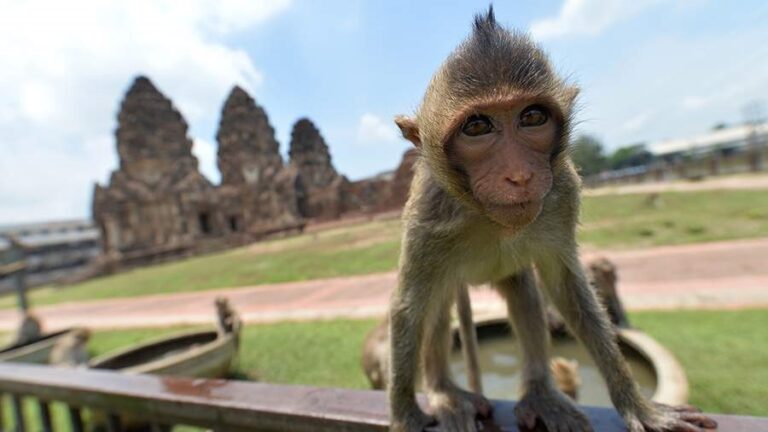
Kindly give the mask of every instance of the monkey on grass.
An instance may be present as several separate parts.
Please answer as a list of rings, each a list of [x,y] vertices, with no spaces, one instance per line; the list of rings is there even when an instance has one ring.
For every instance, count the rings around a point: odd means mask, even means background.
[[[90,358],[88,351],[87,345],[91,335],[90,329],[82,328],[76,328],[69,333],[58,340],[52,349],[49,358],[50,365],[70,367],[86,366]]]
[[[399,265],[398,287],[391,298],[389,383],[390,427],[393,431],[420,431],[437,421],[443,431],[477,431],[477,417],[490,417],[492,406],[487,399],[458,387],[451,377],[448,361],[450,345],[450,308],[458,291],[468,285],[492,284],[506,300],[509,316],[522,352],[522,395],[515,408],[516,420],[527,429],[542,423],[550,431],[592,431],[588,418],[554,384],[548,361],[548,335],[542,298],[533,278],[535,270],[543,288],[563,317],[569,329],[585,346],[605,379],[613,404],[631,432],[652,431],[699,431],[717,426],[713,420],[690,408],[676,408],[653,403],[642,397],[619,350],[615,330],[586,280],[579,258],[575,235],[580,203],[580,181],[567,153],[573,107],[578,90],[556,75],[545,53],[524,34],[506,30],[496,22],[492,9],[475,19],[473,32],[443,63],[433,77],[415,116],[395,119],[403,135],[420,150],[409,198],[403,213],[404,232]],[[420,371],[431,414],[424,413],[417,403],[414,389]]]
[[[11,340],[11,345],[24,345],[39,339],[42,335],[42,326],[39,319],[35,315],[30,312],[24,312],[21,322],[14,335]]]

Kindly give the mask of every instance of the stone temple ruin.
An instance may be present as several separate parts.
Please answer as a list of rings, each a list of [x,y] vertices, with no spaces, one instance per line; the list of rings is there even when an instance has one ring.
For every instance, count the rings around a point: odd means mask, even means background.
[[[217,135],[218,147],[218,166],[223,179],[219,188],[219,211],[225,220],[225,231],[232,233],[244,232],[261,236],[303,226],[302,218],[298,211],[294,186],[296,174],[293,168],[285,166],[279,151],[279,145],[264,110],[241,88],[235,87],[225,102]]]
[[[394,173],[351,183],[333,167],[329,149],[318,129],[308,118],[301,119],[293,127],[289,151],[290,162],[285,164],[279,152],[279,144],[265,111],[240,87],[233,88],[224,104],[217,136],[221,185],[214,185],[201,174],[188,132],[187,123],[171,101],[158,90],[147,77],[140,76],[135,79],[122,100],[115,135],[120,162],[106,186],[95,185],[92,209],[93,217],[101,233],[104,264],[109,268],[141,264],[163,259],[244,244],[274,234],[301,231],[307,221],[336,219],[348,214],[370,213],[398,209],[405,201],[416,156],[414,151],[406,153],[402,164]]]
[[[289,153],[291,164],[297,171],[297,176],[295,184],[299,210],[304,217],[324,219],[336,219],[349,208],[347,193],[349,182],[344,176],[339,175],[332,164],[329,149],[319,131],[309,119],[302,118],[293,126]]]

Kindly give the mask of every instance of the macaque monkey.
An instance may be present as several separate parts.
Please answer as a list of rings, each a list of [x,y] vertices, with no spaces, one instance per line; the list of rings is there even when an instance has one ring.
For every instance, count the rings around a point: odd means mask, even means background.
[[[578,362],[575,360],[568,360],[562,357],[553,357],[550,362],[550,368],[556,387],[565,394],[575,401],[578,400],[578,391],[581,384],[580,374],[578,372]]]
[[[550,431],[591,431],[589,421],[570,399],[556,388],[549,366],[549,338],[542,299],[534,279],[534,268],[543,288],[562,315],[570,331],[586,346],[606,381],[614,404],[630,431],[697,431],[717,424],[700,413],[651,403],[641,395],[617,344],[615,330],[587,282],[579,260],[575,235],[580,203],[580,179],[568,157],[567,145],[577,89],[558,77],[544,52],[524,34],[509,31],[497,24],[492,10],[476,18],[472,34],[450,55],[435,74],[414,117],[397,117],[396,122],[404,136],[420,150],[410,193],[403,215],[404,230],[397,288],[392,295],[390,310],[390,364],[389,391],[391,431],[420,431],[436,421],[444,431],[477,431],[477,416],[489,417],[492,407],[486,398],[458,387],[451,377],[448,361],[450,338],[450,308],[461,288],[491,282],[504,298],[522,355],[522,396],[514,409],[518,423],[532,429],[539,420]],[[431,414],[424,413],[416,402],[415,389],[420,368]]]
[[[87,364],[90,357],[87,348],[87,344],[90,338],[90,330],[83,328],[79,328],[72,331],[57,341],[52,350],[49,359],[50,365],[69,367],[75,367]]]
[[[599,302],[603,305],[607,312],[611,323],[620,328],[629,328],[631,327],[616,288],[618,278],[616,267],[611,261],[604,257],[599,257],[589,261],[584,265],[588,281],[595,289]],[[547,305],[546,310],[547,321],[549,324],[551,334],[561,334],[566,333],[566,327],[561,316],[551,305]]]
[[[618,327],[623,328],[629,328],[630,324],[618,294],[616,286],[617,280],[617,273],[615,265],[605,257],[600,257],[590,261],[587,265],[587,270],[594,286],[598,297],[608,313],[609,318],[612,323]]]
[[[388,319],[384,319],[373,329],[368,334],[363,344],[361,363],[364,372],[372,388],[380,390],[386,388],[389,368],[389,340],[388,333],[389,323]]]
[[[651,192],[644,198],[643,203],[643,207],[655,209],[660,207],[661,201],[660,194],[657,192]]]
[[[224,335],[238,331],[241,324],[239,318],[233,308],[232,308],[228,299],[223,297],[216,297],[214,304],[216,309],[217,319],[217,331],[219,335]]]
[[[38,318],[33,314],[29,312],[25,312],[21,322],[11,342],[14,345],[25,345],[39,338],[42,334],[42,327]]]

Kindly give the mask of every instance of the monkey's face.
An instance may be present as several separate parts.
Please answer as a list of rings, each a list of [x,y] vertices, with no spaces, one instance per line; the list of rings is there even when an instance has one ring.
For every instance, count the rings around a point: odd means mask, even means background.
[[[505,106],[478,109],[465,117],[446,147],[451,162],[465,174],[472,194],[492,220],[513,231],[521,229],[536,219],[542,208],[544,198],[552,186],[551,156],[556,143],[559,126],[550,109],[543,104],[527,101]]]

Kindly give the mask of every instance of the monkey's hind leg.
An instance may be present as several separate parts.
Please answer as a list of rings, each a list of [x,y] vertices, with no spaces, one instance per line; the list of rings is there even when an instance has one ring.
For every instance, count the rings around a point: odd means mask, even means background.
[[[506,299],[509,316],[522,354],[522,396],[515,408],[516,421],[524,428],[533,429],[538,419],[545,425],[548,431],[581,432],[592,431],[588,419],[572,402],[569,398],[558,389],[552,377],[549,365],[549,333],[542,301],[531,270],[527,269],[496,284],[496,288]]]
[[[491,404],[484,396],[459,388],[451,377],[449,362],[449,357],[452,344],[452,336],[450,326],[450,304],[453,296],[445,297],[441,306],[433,309],[432,313],[428,316],[428,324],[425,328],[423,350],[425,392],[427,393],[431,408],[442,430],[453,432],[472,432],[477,430],[477,417],[489,417],[491,413]],[[466,286],[458,288],[466,291]]]

